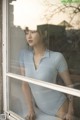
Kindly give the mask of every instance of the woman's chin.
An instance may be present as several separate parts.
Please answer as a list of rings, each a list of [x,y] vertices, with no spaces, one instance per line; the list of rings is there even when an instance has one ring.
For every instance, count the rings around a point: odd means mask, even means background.
[[[30,48],[31,47],[35,46],[33,44],[29,44]]]

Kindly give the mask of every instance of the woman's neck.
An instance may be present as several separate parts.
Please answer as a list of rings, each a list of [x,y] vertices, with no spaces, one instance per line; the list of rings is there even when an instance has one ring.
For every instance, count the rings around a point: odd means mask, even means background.
[[[39,46],[34,47],[34,55],[40,55],[44,54],[44,53],[46,49],[47,48],[43,45]]]

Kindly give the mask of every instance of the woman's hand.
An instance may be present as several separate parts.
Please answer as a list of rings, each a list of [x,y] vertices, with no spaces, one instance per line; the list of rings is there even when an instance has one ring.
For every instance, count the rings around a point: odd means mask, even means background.
[[[29,110],[26,117],[24,118],[27,120],[35,120],[36,118],[35,112],[32,108],[31,110]]]
[[[64,120],[73,120],[73,116],[74,112],[73,105],[72,103],[69,103],[68,113],[65,115]]]
[[[71,115],[68,113],[67,113],[64,118],[64,120],[73,120],[73,115]]]

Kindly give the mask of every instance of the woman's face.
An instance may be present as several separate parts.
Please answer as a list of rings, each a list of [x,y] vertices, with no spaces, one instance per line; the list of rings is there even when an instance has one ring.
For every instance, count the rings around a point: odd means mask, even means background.
[[[27,43],[28,43],[30,47],[34,47],[39,45],[42,44],[41,34],[40,36],[39,32],[31,30],[26,30],[25,34],[26,32],[26,37]]]

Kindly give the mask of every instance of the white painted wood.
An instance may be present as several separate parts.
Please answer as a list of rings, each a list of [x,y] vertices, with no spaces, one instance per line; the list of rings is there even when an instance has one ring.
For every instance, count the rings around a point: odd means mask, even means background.
[[[4,113],[7,109],[7,105],[6,100],[7,102],[6,97],[6,41],[7,37],[6,30],[7,32],[6,21],[7,21],[6,17],[7,15],[6,14],[7,6],[6,8],[7,1],[5,0],[3,0],[2,13],[3,11],[2,16],[2,21],[3,19],[2,24],[2,29],[3,27],[2,32],[2,47],[3,61],[3,65],[2,63],[3,67],[3,107]]]
[[[59,91],[65,93],[70,94],[74,96],[80,97],[80,90],[78,90],[64,86],[59,85],[46,82],[43,82],[43,81],[30,78],[23,76],[11,73],[9,73],[5,74],[9,77],[10,77],[20,80],[25,81],[38,85],[48,88]]]

